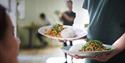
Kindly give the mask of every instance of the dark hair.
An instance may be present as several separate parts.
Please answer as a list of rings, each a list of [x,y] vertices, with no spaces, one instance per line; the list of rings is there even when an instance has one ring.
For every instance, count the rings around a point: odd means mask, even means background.
[[[47,16],[43,13],[41,13],[40,16],[40,18],[45,19],[46,17]]]
[[[0,40],[2,40],[4,38],[7,26],[6,14],[6,10],[1,4],[0,6]]]
[[[69,3],[73,4],[72,0],[68,0],[67,3]]]

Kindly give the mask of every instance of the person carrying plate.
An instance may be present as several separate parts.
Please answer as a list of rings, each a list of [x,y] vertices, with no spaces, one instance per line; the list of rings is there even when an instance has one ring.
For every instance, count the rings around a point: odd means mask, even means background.
[[[60,19],[63,23],[63,25],[68,25],[72,26],[74,22],[75,16],[76,18],[76,13],[72,11],[73,5],[72,7],[73,3],[72,0],[68,0],[66,1],[68,9],[68,10],[63,13],[62,14],[60,18]],[[64,42],[64,46],[66,46],[68,44]],[[72,41],[70,41],[70,45],[72,45]]]
[[[68,10],[62,13],[60,17],[60,19],[63,23],[63,25],[67,25],[72,26],[74,22],[75,16],[76,18],[76,13],[72,11],[73,7],[73,5],[72,7],[73,3],[72,0],[67,0],[66,2],[68,9]],[[67,41],[60,40],[58,41],[63,42],[63,45],[66,46],[67,46],[67,42],[66,44]],[[70,46],[74,45],[73,44],[72,41],[68,41],[70,42]],[[67,54],[65,52],[65,56],[67,59]],[[66,62],[65,61],[65,63],[66,63]]]
[[[73,57],[80,58],[86,58],[85,63],[125,63],[125,58],[124,60],[125,56],[125,0],[84,0],[83,8],[88,10],[90,19],[90,21],[88,29],[88,33],[87,38],[89,39],[102,41],[104,44],[108,44],[113,46],[114,48],[115,46],[115,50],[112,52],[108,54],[104,54],[99,56],[93,57],[86,57],[82,56],[82,57],[76,55],[76,56]]]

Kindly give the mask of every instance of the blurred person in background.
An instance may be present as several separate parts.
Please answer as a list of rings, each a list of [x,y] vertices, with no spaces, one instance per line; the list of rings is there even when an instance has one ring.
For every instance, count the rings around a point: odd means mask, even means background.
[[[51,24],[48,19],[45,13],[41,13],[39,17],[40,17],[41,21],[43,21],[44,24],[41,26],[46,26],[51,25]]]
[[[66,3],[68,10],[62,13],[62,16],[61,14],[60,19],[63,23],[63,25],[67,25],[72,26],[74,22],[75,16],[76,18],[76,13],[72,11],[73,7],[73,3],[72,0],[67,0]],[[67,46],[67,41],[64,41],[60,40],[60,42],[63,42],[63,46]],[[70,44],[68,45],[72,46],[73,45],[72,41],[69,41]],[[67,58],[67,54],[65,52],[65,58]],[[65,63],[67,63],[66,61]]]
[[[44,26],[48,26],[51,25],[51,24],[44,13],[41,13],[39,17],[40,17],[41,21],[43,21],[40,26],[40,27]],[[48,45],[46,39],[45,41],[44,36],[39,33],[37,33],[37,36],[41,43],[41,47],[46,47]],[[43,23],[43,24],[42,25],[42,23]]]
[[[18,55],[19,47],[19,43],[15,37],[14,34],[13,26],[11,20],[9,16],[7,15],[6,10],[3,6],[0,5],[0,63],[18,63],[17,57]]]
[[[60,19],[63,23],[63,25],[68,25],[72,26],[74,22],[75,16],[76,18],[76,13],[72,11],[73,7],[73,3],[72,0],[67,0],[66,3],[68,10],[63,13],[62,14],[60,18]],[[67,46],[67,43],[63,41],[60,42],[64,42],[64,46]],[[72,41],[70,41],[70,45],[72,46]]]
[[[68,9],[68,10],[63,13],[62,14],[60,18],[64,25],[68,25],[72,26],[75,18],[76,17],[76,13],[72,11],[73,6],[73,2],[70,0],[66,1],[66,2]]]

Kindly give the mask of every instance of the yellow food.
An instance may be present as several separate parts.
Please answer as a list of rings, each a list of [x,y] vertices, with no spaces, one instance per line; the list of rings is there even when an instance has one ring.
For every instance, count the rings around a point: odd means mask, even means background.
[[[61,37],[60,32],[64,29],[63,25],[59,24],[57,24],[51,27],[52,28],[47,29],[47,32],[45,34],[56,37]]]
[[[101,51],[108,50],[108,48],[107,50],[105,46],[103,46],[103,43],[97,40],[91,40],[89,41],[84,45],[83,46],[81,50],[79,51]]]

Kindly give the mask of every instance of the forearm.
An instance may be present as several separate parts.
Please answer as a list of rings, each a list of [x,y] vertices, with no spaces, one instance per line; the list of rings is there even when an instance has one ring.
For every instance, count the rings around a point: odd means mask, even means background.
[[[96,58],[94,58],[95,60],[103,62],[107,61],[113,57],[118,54],[124,50],[125,50],[125,32],[119,39],[115,41],[115,43],[111,46],[115,47],[115,50],[109,54],[107,55],[108,54],[100,56]]]
[[[123,51],[124,49],[125,51],[125,33],[112,45],[112,46],[116,48],[116,52],[113,54],[118,54],[118,53]]]
[[[63,14],[64,18],[65,18],[69,21],[73,21],[75,19],[72,17],[67,16],[69,15]]]

